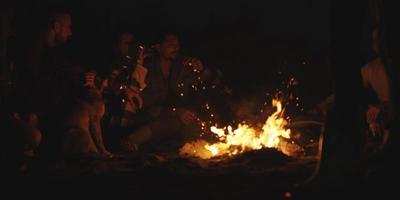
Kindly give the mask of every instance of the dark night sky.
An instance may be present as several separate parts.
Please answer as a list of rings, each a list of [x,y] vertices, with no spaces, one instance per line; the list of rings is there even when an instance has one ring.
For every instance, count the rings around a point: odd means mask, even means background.
[[[287,0],[273,1],[217,1],[205,0],[199,1],[147,0],[138,1],[134,0],[126,1],[121,0],[105,1],[66,1],[59,1],[72,10],[73,24],[73,35],[70,41],[71,48],[83,57],[97,57],[98,51],[106,46],[113,31],[121,27],[128,27],[136,34],[138,39],[145,42],[151,40],[153,34],[162,27],[176,27],[181,33],[183,54],[200,57],[204,63],[222,69],[227,79],[233,87],[247,91],[258,90],[276,82],[274,78],[279,70],[285,68],[288,73],[292,73],[310,82],[318,81],[320,87],[325,87],[331,84],[325,77],[317,78],[314,73],[327,73],[327,52],[329,41],[329,0],[311,0],[291,1]],[[50,0],[42,1],[25,0],[20,2],[15,8],[16,16],[21,18],[38,9],[54,2]],[[300,64],[306,60],[306,65]]]

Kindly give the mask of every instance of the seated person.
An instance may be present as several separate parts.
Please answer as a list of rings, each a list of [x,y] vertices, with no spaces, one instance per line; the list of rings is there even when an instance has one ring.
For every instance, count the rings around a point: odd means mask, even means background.
[[[143,67],[143,61],[146,56],[144,51],[144,47],[135,43],[134,38],[132,33],[128,31],[122,31],[117,34],[116,41],[114,41],[113,51],[110,59],[107,63],[106,70],[100,78],[99,89],[103,96],[106,106],[105,115],[102,121],[102,125],[105,130],[105,136],[107,139],[107,143],[113,147],[118,146],[121,135],[124,130],[129,128],[134,120],[137,110],[141,108],[142,104],[142,100],[139,92],[146,87],[144,81],[147,71],[147,69]]]
[[[378,136],[383,137],[383,143],[388,140],[389,135],[388,130],[385,128],[389,122],[392,115],[391,98],[389,78],[383,62],[381,58],[381,53],[379,50],[378,29],[374,29],[372,33],[372,48],[376,54],[376,58],[369,62],[361,68],[360,72],[365,90],[365,99],[368,105],[368,106],[365,116],[369,127],[368,131],[369,135],[373,137]],[[325,115],[331,108],[334,102],[334,95],[330,95],[313,109],[310,113],[320,113]]]
[[[164,138],[168,136],[183,136],[183,129],[196,123],[196,118],[192,107],[193,99],[191,99],[190,90],[192,85],[195,84],[199,73],[203,70],[203,64],[199,59],[193,58],[183,57],[179,55],[180,47],[179,39],[177,34],[173,32],[165,32],[160,35],[156,45],[157,54],[147,59],[144,64],[147,69],[147,75],[145,79],[146,88],[141,93],[143,100],[143,107],[134,125],[135,129],[122,139],[122,146],[124,150],[133,151],[137,150],[138,146],[152,139],[160,138]]]
[[[12,116],[3,116],[1,120],[3,122],[1,126],[1,130],[4,130],[4,137],[3,144],[1,145],[4,149],[2,151],[7,157],[11,156],[12,157],[28,156],[30,157],[35,156],[35,152],[40,143],[41,143],[42,135],[38,127],[38,120],[36,115],[32,113],[26,114],[22,114],[21,112],[17,112]]]

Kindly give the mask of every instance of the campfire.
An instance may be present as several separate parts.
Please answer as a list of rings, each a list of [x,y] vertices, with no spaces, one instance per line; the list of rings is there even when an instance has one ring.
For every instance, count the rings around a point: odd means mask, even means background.
[[[261,130],[254,127],[248,124],[239,124],[237,128],[234,131],[231,125],[223,128],[218,128],[214,126],[210,127],[211,132],[218,138],[219,142],[214,143],[210,143],[204,140],[197,140],[193,142],[187,143],[180,149],[180,155],[184,157],[195,157],[203,159],[209,159],[217,157],[233,157],[247,151],[258,150],[265,148],[275,148],[287,155],[292,155],[299,147],[292,142],[288,142],[291,134],[291,130],[286,128],[288,123],[284,118],[284,108],[283,110],[281,101],[273,99],[272,103],[273,107],[276,107],[276,111],[268,117]]]

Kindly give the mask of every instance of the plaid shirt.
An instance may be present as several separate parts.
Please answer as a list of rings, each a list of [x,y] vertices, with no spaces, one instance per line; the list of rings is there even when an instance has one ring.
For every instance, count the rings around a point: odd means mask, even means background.
[[[110,126],[126,127],[130,124],[134,117],[136,113],[137,105],[132,105],[133,101],[129,101],[126,96],[124,91],[128,88],[135,90],[139,90],[139,84],[131,75],[135,67],[130,57],[119,59],[119,60],[113,64],[110,72],[107,77],[104,77],[102,87],[103,94],[106,104],[106,112],[105,117],[106,123]]]

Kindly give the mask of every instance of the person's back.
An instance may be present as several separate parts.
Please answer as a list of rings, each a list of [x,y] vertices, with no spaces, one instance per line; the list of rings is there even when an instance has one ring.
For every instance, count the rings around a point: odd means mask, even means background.
[[[45,80],[59,80],[52,75],[56,59],[54,55],[56,54],[54,50],[56,46],[66,41],[71,34],[70,26],[71,26],[70,16],[61,10],[53,11],[41,13],[46,17],[40,19],[34,23],[35,28],[31,35],[26,33],[18,33],[16,45],[13,60],[15,64],[15,86],[10,97],[11,101],[7,115],[10,120],[15,121],[14,126],[11,130],[7,130],[6,134],[10,134],[12,138],[20,141],[13,141],[17,143],[25,143],[29,146],[33,146],[35,151],[41,141],[36,138],[42,138],[41,128],[42,120],[51,100],[51,95],[55,90],[57,84],[51,81],[44,85]]]
[[[20,42],[15,60],[16,64],[17,80],[17,87],[14,93],[16,102],[15,106],[17,109],[20,105],[29,104],[28,112],[33,112],[37,114],[42,114],[51,100],[53,93],[58,92],[63,90],[58,88],[65,79],[65,74],[61,71],[67,64],[65,55],[60,47],[66,42],[71,35],[71,18],[66,9],[57,7],[41,12],[38,17],[33,17],[36,21],[32,24],[33,28],[33,32],[29,37],[24,35],[29,35],[20,33],[18,36],[20,37],[24,36],[26,38],[17,38]]]

